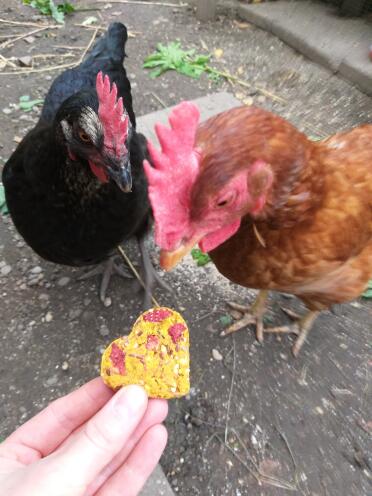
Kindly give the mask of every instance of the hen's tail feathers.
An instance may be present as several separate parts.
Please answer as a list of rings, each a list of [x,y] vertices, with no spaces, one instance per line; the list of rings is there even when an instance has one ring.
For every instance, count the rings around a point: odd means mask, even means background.
[[[123,23],[115,22],[110,24],[107,31],[95,44],[88,54],[82,65],[87,66],[100,59],[111,59],[114,64],[123,64],[125,55],[125,45],[128,38],[127,29]]]

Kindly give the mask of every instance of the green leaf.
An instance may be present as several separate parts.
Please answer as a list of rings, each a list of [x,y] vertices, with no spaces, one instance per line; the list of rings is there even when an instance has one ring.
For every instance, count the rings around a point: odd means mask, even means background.
[[[204,253],[199,249],[196,248],[191,250],[191,254],[193,259],[197,262],[197,266],[199,266],[200,267],[205,265],[211,261],[211,259],[207,253]]]
[[[157,44],[157,51],[147,57],[144,61],[143,67],[147,69],[157,69],[150,72],[150,78],[158,77],[165,72],[169,70],[174,70],[179,73],[198,80],[203,72],[208,72],[207,65],[210,59],[210,55],[195,55],[195,50],[193,49],[185,51],[181,48],[181,44],[179,41],[170,43],[166,46],[161,43]]]
[[[97,18],[93,16],[88,16],[82,23],[82,25],[87,26],[97,23],[98,19]]]
[[[18,103],[19,108],[26,112],[32,111],[33,107],[43,104],[44,100],[42,99],[38,99],[30,100],[30,98],[28,95],[24,95],[19,98],[19,105]]]
[[[230,325],[233,321],[233,319],[230,314],[224,314],[226,315],[222,315],[219,320],[222,326],[226,327],[226,326]]]
[[[367,287],[366,291],[362,294],[362,297],[368,299],[372,298],[372,280],[370,280]]]
[[[53,0],[49,0],[49,4],[50,12],[52,16],[56,21],[58,23],[64,24],[64,15],[63,6],[61,10],[60,11],[59,7],[54,4]]]
[[[5,215],[8,214],[8,210],[5,197],[5,192],[3,184],[0,183],[0,213],[1,215]]]
[[[76,9],[72,4],[67,1],[56,5],[53,0],[23,0],[23,4],[28,5],[38,10],[41,14],[46,15],[52,16],[57,22],[63,24],[65,14],[69,14],[73,13]]]

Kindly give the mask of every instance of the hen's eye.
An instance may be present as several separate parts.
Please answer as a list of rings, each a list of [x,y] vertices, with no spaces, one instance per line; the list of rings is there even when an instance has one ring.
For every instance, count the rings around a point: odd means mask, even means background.
[[[230,194],[226,195],[218,200],[216,204],[217,207],[223,207],[231,203],[235,196],[234,193],[231,192]]]
[[[90,138],[86,132],[82,130],[80,130],[79,133],[79,138],[85,143],[89,143],[91,141]]]

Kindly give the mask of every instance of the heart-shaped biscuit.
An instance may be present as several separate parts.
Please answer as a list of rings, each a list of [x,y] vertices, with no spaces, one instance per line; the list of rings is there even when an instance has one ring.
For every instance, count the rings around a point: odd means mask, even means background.
[[[101,375],[104,381],[110,388],[115,389],[131,384],[138,384],[144,386],[150,398],[174,398],[182,396],[189,392],[189,333],[186,323],[179,313],[166,307],[157,307],[143,313],[137,320],[128,336],[121,337],[112,342],[103,353],[101,365]]]

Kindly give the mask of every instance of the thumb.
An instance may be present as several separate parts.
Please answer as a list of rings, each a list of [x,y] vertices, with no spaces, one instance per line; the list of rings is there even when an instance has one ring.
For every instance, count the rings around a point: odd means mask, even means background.
[[[55,468],[49,467],[50,472],[55,474],[54,479],[57,478],[61,484],[67,484],[75,488],[85,488],[122,449],[144,416],[148,402],[146,393],[142,387],[132,385],[119,390],[113,398],[93,417],[86,423],[84,427],[59,450],[49,458]]]

